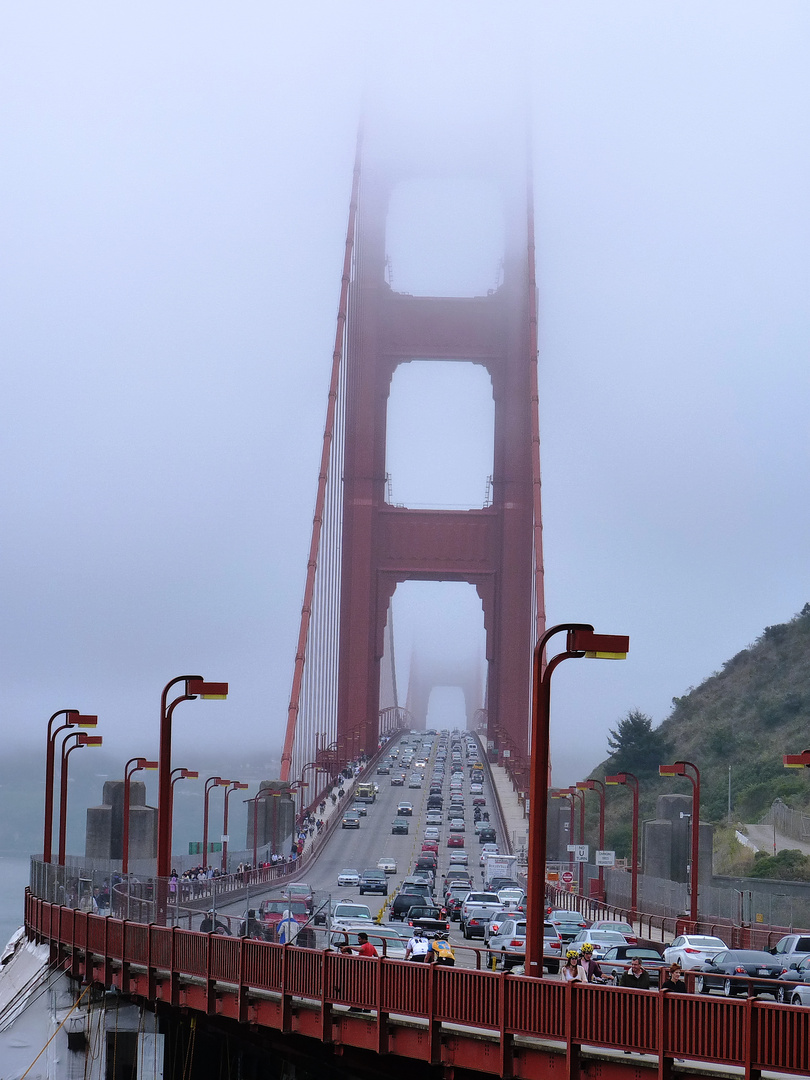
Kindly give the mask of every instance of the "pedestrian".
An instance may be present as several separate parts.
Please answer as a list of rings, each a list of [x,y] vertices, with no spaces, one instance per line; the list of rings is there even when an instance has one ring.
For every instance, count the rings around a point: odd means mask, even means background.
[[[619,985],[623,987],[629,987],[637,989],[650,989],[650,980],[648,972],[644,969],[640,957],[633,957],[629,968],[625,970],[621,978]]]
[[[580,952],[580,966],[583,971],[585,978],[581,981],[592,983],[602,983],[605,981],[599,963],[593,958],[593,945],[586,941],[581,947]]]
[[[581,968],[579,961],[579,953],[574,949],[569,949],[566,954],[566,962],[561,971],[561,977],[564,982],[587,982],[587,976],[583,968]]]
[[[661,986],[661,990],[684,993],[686,992],[686,986],[685,982],[682,978],[682,970],[679,964],[673,962],[668,969],[667,978]]]
[[[430,962],[430,945],[421,928],[417,927],[406,945],[405,959],[417,962]]]

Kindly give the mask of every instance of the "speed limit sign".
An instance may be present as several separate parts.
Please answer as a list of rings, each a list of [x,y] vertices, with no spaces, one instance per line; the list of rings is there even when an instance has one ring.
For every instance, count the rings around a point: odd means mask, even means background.
[[[574,880],[574,876],[572,872],[566,869],[561,875],[561,879],[563,883],[567,884],[571,884]]]

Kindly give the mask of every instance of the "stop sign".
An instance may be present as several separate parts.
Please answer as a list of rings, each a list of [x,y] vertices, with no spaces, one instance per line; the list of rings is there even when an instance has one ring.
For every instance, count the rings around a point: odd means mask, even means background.
[[[565,884],[569,884],[573,882],[574,876],[571,871],[564,871],[561,875],[561,879]]]

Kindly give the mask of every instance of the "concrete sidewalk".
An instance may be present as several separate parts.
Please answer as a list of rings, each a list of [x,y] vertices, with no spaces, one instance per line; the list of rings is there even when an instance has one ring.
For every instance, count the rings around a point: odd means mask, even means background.
[[[528,854],[528,821],[511,780],[505,769],[501,766],[489,764],[493,785],[498,797],[511,852],[519,857],[519,861],[525,868],[525,860]]]
[[[810,843],[787,836],[775,830],[772,825],[747,824],[744,828],[748,837],[758,849],[772,855],[779,852],[786,850],[798,850],[805,854],[810,856]]]

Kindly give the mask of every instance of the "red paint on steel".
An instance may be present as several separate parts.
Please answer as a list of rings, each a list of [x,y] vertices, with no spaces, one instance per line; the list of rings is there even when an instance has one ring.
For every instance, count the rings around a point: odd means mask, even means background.
[[[36,901],[27,895],[25,907],[28,938],[52,941],[55,960],[69,960],[72,974],[117,986],[126,992],[202,1011],[209,1007],[215,982],[218,1012],[239,1019],[240,995],[266,989],[282,994],[282,1003],[257,996],[241,1002],[246,1021],[322,1039],[325,1033],[320,1013],[322,1005],[347,1005],[375,1010],[384,1018],[386,1043],[390,1053],[468,1067],[498,1076],[503,1055],[487,1037],[525,1035],[564,1043],[569,1063],[578,1061],[582,1044],[652,1054],[737,1065],[750,1074],[766,1069],[810,1075],[810,1011],[748,998],[744,1001],[574,984],[502,974],[430,967],[382,958],[375,960],[107,919]],[[373,1016],[354,1019],[343,1011],[334,1013],[327,1033],[337,1043],[375,1049],[378,1039]],[[514,1075],[529,1080],[548,1071],[554,1052],[520,1045],[514,1056]],[[424,1030],[389,1022],[388,1013],[429,1020],[435,1037],[428,1039]],[[610,1065],[610,1075],[622,1076],[634,1063],[621,1060]],[[179,979],[199,977],[201,972],[212,980],[205,988]],[[147,971],[131,971],[117,963],[122,959]],[[441,1030],[442,1021],[464,1026]]]
[[[344,333],[346,327],[360,177],[361,135],[358,139],[352,185],[332,366],[315,507],[308,560],[306,579],[284,743],[281,760],[280,779],[287,782],[290,775],[307,647],[326,498],[327,484],[338,400],[338,392],[343,354]]]

